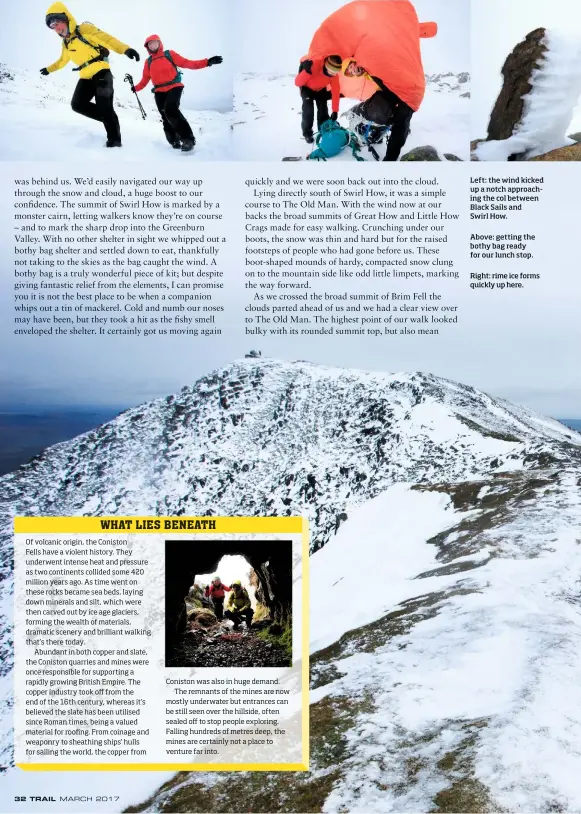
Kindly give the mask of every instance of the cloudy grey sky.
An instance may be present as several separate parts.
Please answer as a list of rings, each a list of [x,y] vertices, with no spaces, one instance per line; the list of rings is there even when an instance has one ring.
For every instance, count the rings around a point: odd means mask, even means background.
[[[224,64],[219,70],[203,72],[203,76],[190,76],[183,106],[203,108],[210,106],[217,99],[221,105],[232,98],[233,32],[230,20],[234,0],[172,0],[168,4],[157,0],[103,0],[93,4],[85,0],[72,0],[65,4],[79,23],[87,20],[139,51],[142,59],[139,65],[123,56],[111,54],[111,67],[119,82],[128,70],[135,78],[141,77],[144,52],[143,44],[147,36],[154,33],[159,34],[165,47],[176,51],[188,59],[201,59],[217,54],[224,55]],[[4,36],[8,28],[4,27],[1,61],[11,67],[38,71],[58,58],[61,46],[58,36],[46,27],[45,14],[51,3],[47,0],[28,0],[10,6],[9,23],[10,36]],[[70,65],[46,80],[73,87],[79,75],[72,72]]]
[[[523,291],[471,292],[467,283],[470,271],[491,269],[467,265],[469,233],[483,228],[470,223],[466,215],[468,178],[473,166],[430,166],[429,174],[440,173],[445,180],[450,207],[462,213],[463,221],[450,228],[450,245],[462,280],[438,283],[433,287],[462,310],[459,328],[434,337],[376,339],[287,337],[260,339],[244,335],[244,304],[250,300],[244,288],[243,213],[244,179],[266,175],[285,177],[290,172],[283,165],[197,164],[196,175],[207,179],[213,195],[222,201],[230,244],[221,261],[228,285],[223,301],[229,314],[224,334],[218,338],[169,340],[134,338],[42,340],[12,335],[12,264],[13,252],[12,201],[7,193],[0,200],[0,256],[4,270],[0,291],[0,372],[4,403],[99,405],[131,405],[174,392],[256,347],[263,355],[290,360],[303,359],[327,365],[391,372],[422,370],[470,384],[557,417],[581,417],[581,367],[577,361],[581,338],[581,321],[578,316],[579,290],[578,259],[568,243],[578,229],[578,192],[567,164],[555,164],[548,168],[543,204],[515,217],[510,231],[526,230],[538,234],[537,260],[524,266],[525,272],[541,274],[541,280],[529,283]],[[52,177],[59,173],[93,172],[93,168],[38,163],[0,166],[0,186],[10,190],[13,176]],[[345,164],[325,164],[325,174],[344,175]],[[426,176],[426,165],[407,165],[405,174]],[[133,166],[125,172],[152,178],[154,171]],[[357,174],[375,174],[375,164],[357,166]],[[292,173],[313,173],[310,165],[293,165]],[[101,164],[93,173],[106,177]],[[157,176],[170,174],[163,166]]]
[[[315,30],[327,16],[345,4],[339,0],[294,0],[290,3],[274,3],[270,0],[245,0],[237,5],[237,28],[240,51],[239,70],[243,72],[290,73],[295,71],[299,59],[307,50]],[[433,20],[439,24],[439,33],[436,38],[422,41],[422,52],[425,69],[428,73],[469,70],[469,0],[415,0],[414,5],[422,22]]]
[[[471,22],[472,36],[472,137],[485,137],[489,115],[502,85],[501,70],[505,60],[516,44],[525,38],[528,33],[539,27],[549,28],[575,36],[581,37],[581,4],[575,0],[492,0],[472,0]]]

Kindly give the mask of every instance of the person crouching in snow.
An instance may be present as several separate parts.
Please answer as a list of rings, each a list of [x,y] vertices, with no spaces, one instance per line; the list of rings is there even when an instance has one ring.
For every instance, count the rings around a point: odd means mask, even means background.
[[[60,58],[54,63],[39,71],[44,77],[62,68],[70,61],[79,66],[73,71],[79,71],[79,79],[71,101],[73,111],[104,124],[107,136],[106,147],[122,147],[119,121],[113,105],[114,93],[113,79],[108,60],[109,50],[139,61],[140,57],[136,51],[90,23],[84,22],[79,25],[63,3],[57,2],[51,5],[46,14],[46,23],[62,40],[62,50]]]
[[[152,81],[156,104],[162,119],[165,136],[172,147],[187,152],[192,150],[196,142],[190,125],[180,110],[180,102],[184,87],[181,72],[177,69],[182,68],[195,70],[219,64],[223,61],[222,56],[214,56],[208,59],[196,60],[188,60],[171,50],[164,50],[160,37],[152,34],[144,44],[149,55],[145,63],[141,81],[132,89],[136,93],[146,87],[150,80]]]
[[[295,85],[299,87],[302,100],[302,118],[301,123],[303,136],[308,143],[313,143],[314,108],[316,103],[317,111],[317,124],[319,131],[324,121],[330,118],[336,120],[339,112],[340,94],[339,74],[342,67],[342,59],[337,55],[331,55],[325,59],[313,60],[307,59],[302,61],[299,66],[299,72],[295,79]],[[329,97],[332,101],[332,114],[329,118],[328,105]],[[330,93],[327,86],[331,88]]]
[[[355,61],[351,61],[345,69],[345,76],[350,77],[365,76],[378,86],[378,90],[367,99],[352,108],[350,112],[359,116],[370,124],[380,129],[390,126],[391,130],[384,161],[397,161],[410,132],[410,122],[415,111],[386,86],[379,77],[371,77],[363,67],[358,65]],[[364,131],[366,127],[360,126]]]

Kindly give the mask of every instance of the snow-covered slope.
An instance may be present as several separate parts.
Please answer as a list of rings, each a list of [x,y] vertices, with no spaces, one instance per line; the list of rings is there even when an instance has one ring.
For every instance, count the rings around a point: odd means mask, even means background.
[[[354,513],[334,541],[313,557],[313,574],[332,607],[337,601],[329,582],[337,579],[338,559],[346,580],[354,572],[349,557],[357,542],[358,560],[376,563],[369,578],[381,589],[371,594],[378,621],[344,636],[339,645],[322,652],[315,668],[319,686],[312,695],[313,704],[369,701],[349,725],[340,773],[324,803],[324,811],[578,811],[581,803],[578,779],[581,766],[581,615],[579,602],[581,506],[578,469],[563,472],[521,473],[479,482],[470,489],[427,487],[422,491],[395,486]],[[324,609],[314,600],[312,617],[320,620]],[[408,511],[409,525],[398,523],[401,510]],[[358,594],[364,593],[365,579],[357,580]],[[427,532],[420,544],[418,531]]]
[[[176,776],[144,802],[127,810],[155,812],[275,811],[372,812],[522,812],[579,811],[581,804],[581,620],[579,581],[581,577],[579,464],[568,469],[520,470],[457,484],[394,485],[351,512],[335,538],[311,557],[311,771],[289,777],[276,773],[217,776],[194,774]]]
[[[301,100],[292,75],[270,75],[249,73],[239,76],[235,88],[235,104],[233,142],[233,155],[236,160],[279,160],[286,156],[307,156],[309,147],[302,138],[300,121]],[[422,106],[412,119],[410,135],[405,145],[404,152],[419,146],[431,145],[441,153],[452,153],[464,160],[469,160],[470,78],[468,73],[427,75],[427,90]],[[356,103],[352,100],[341,99],[340,115]],[[334,161],[353,160],[349,150],[344,150]],[[369,160],[374,160],[366,149],[360,155]]]
[[[5,623],[9,616],[11,521],[14,514],[307,514],[312,527],[312,648],[313,652],[312,771],[296,777],[238,775],[225,778],[181,777],[154,798],[149,810],[289,810],[368,811],[423,810],[461,777],[466,795],[477,779],[490,798],[509,810],[513,800],[509,778],[497,779],[491,757],[501,746],[514,778],[527,775],[509,743],[525,744],[537,712],[549,715],[542,701],[545,684],[562,680],[576,693],[578,629],[575,582],[581,572],[577,542],[581,511],[577,492],[581,471],[581,436],[563,425],[463,385],[426,374],[384,374],[246,358],[214,372],[179,393],[130,410],[96,430],[50,449],[0,481]],[[563,749],[577,749],[575,735],[559,707],[548,745],[555,768],[532,781],[526,803],[547,798],[575,800],[557,776]],[[4,671],[10,668],[9,629],[4,625]],[[478,739],[481,761],[472,758]],[[508,684],[497,697],[505,673]]]
[[[74,113],[70,107],[73,86],[68,75],[55,74],[44,78],[31,71],[15,71],[0,63],[0,104],[4,110],[3,125],[0,131],[0,160],[135,161],[223,160],[230,153],[231,131],[231,112],[204,111],[188,109],[188,88],[184,91],[182,108],[191,125],[197,140],[196,150],[187,155],[171,148],[166,141],[152,93],[147,89],[138,95],[147,113],[147,119],[143,121],[134,97],[120,70],[114,71],[116,107],[121,126],[123,149],[105,149],[105,130],[101,124]]]
[[[547,49],[544,60],[532,76],[532,90],[524,97],[525,105],[522,119],[510,139],[483,141],[476,147],[475,154],[480,161],[505,161],[513,154],[524,154],[529,158],[541,155],[555,149],[575,143],[566,134],[578,132],[581,126],[578,107],[581,96],[581,44],[578,39],[555,31],[547,31],[545,37]]]

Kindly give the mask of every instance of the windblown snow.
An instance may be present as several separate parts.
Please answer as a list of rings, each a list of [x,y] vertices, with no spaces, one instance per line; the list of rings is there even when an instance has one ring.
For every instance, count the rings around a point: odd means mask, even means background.
[[[566,136],[581,129],[581,44],[578,38],[569,37],[565,34],[552,30],[545,33],[547,50],[541,65],[533,72],[530,92],[524,97],[525,105],[522,119],[511,137],[503,140],[482,141],[474,150],[478,159],[484,161],[507,161],[510,156],[516,154],[525,154],[528,159],[576,142]]]
[[[316,652],[338,640],[345,632],[372,622],[409,596],[409,580],[420,571],[436,566],[435,550],[426,545],[427,540],[449,527],[456,519],[449,497],[435,492],[429,494],[411,491],[406,483],[394,485],[349,513],[349,519],[339,530],[331,545],[327,545],[312,558],[311,573],[312,584],[318,586],[311,598],[311,651]],[[388,545],[394,549],[388,557]],[[326,608],[334,608],[330,615]],[[344,601],[347,594],[350,601]]]
[[[532,492],[517,506],[511,506],[503,524],[472,537],[472,565],[464,570],[452,567],[465,562],[463,558],[443,555],[457,543],[454,530],[418,547],[416,533],[420,511],[420,525],[438,527],[450,522],[452,509],[438,492],[424,492],[412,501],[394,485],[381,497],[393,512],[399,501],[413,510],[409,527],[391,529],[387,511],[381,527],[377,522],[375,499],[350,517],[334,542],[313,557],[313,577],[317,558],[330,557],[336,542],[339,556],[356,547],[359,559],[375,564],[367,578],[379,589],[373,594],[377,613],[380,595],[384,601],[383,615],[400,601],[422,593],[438,610],[370,652],[347,652],[332,664],[341,676],[312,693],[311,704],[330,697],[372,695],[374,710],[360,716],[347,737],[352,749],[340,779],[326,801],[323,811],[429,811],[449,800],[457,805],[451,811],[576,811],[581,805],[581,793],[577,780],[581,766],[581,622],[579,582],[581,576],[579,468],[554,475],[549,490]],[[358,579],[354,603],[363,595],[365,580]],[[472,514],[486,518],[485,504]],[[346,555],[344,574],[353,566]],[[420,497],[431,497],[420,509]]]
[[[251,775],[215,776],[196,773],[175,778],[138,810],[218,810],[277,810],[300,811],[306,798],[323,811],[514,810],[579,810],[581,798],[575,779],[581,770],[581,611],[579,585],[581,578],[581,435],[559,423],[466,386],[427,374],[383,374],[248,357],[214,372],[176,394],[129,410],[96,430],[49,449],[1,481],[5,689],[4,754],[9,760],[11,520],[15,514],[307,515],[312,530],[311,595],[311,771],[290,777],[265,773],[256,786]],[[136,804],[151,791],[146,783],[129,789]],[[9,771],[0,793],[15,791],[18,777]],[[180,808],[173,808],[173,796],[179,792]]]
[[[287,156],[306,157],[312,148],[302,138],[300,121],[301,101],[298,88],[294,84],[294,75],[271,75],[247,73],[238,78],[235,88],[235,105],[233,139],[233,157],[238,160],[267,160],[278,161]],[[410,135],[403,150],[403,154],[416,147],[430,145],[441,154],[451,153],[463,160],[469,160],[470,78],[468,73],[427,75],[426,95],[420,109],[412,118]],[[341,99],[339,123],[345,124],[342,114],[356,103],[352,100]],[[330,161],[352,160],[351,150],[345,150]],[[374,161],[373,156],[364,148],[360,157]]]
[[[120,71],[115,71],[115,105],[121,127],[123,148],[105,149],[106,136],[102,125],[73,112],[70,106],[70,100],[74,86],[68,75],[55,74],[42,78],[29,71],[14,71],[0,63],[0,104],[5,111],[4,125],[0,134],[0,160],[133,161],[223,160],[230,153],[231,131],[231,111],[195,110],[195,84],[199,77],[190,77],[182,98],[182,109],[189,121],[197,141],[194,151],[186,155],[172,148],[165,139],[160,117],[149,88],[138,95],[146,111],[147,119],[143,121],[134,96]]]

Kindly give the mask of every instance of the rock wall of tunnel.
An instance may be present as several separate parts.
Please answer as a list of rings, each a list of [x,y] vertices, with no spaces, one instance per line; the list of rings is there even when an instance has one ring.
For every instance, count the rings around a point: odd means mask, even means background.
[[[170,541],[166,543],[166,565],[165,584],[166,606],[166,631],[169,643],[182,635],[185,628],[184,598],[187,594],[197,575],[216,572],[221,559],[228,555],[239,555],[244,557],[258,577],[257,599],[269,609],[272,619],[282,623],[290,616],[292,608],[292,543],[288,541],[273,540],[269,541],[195,541]]]

